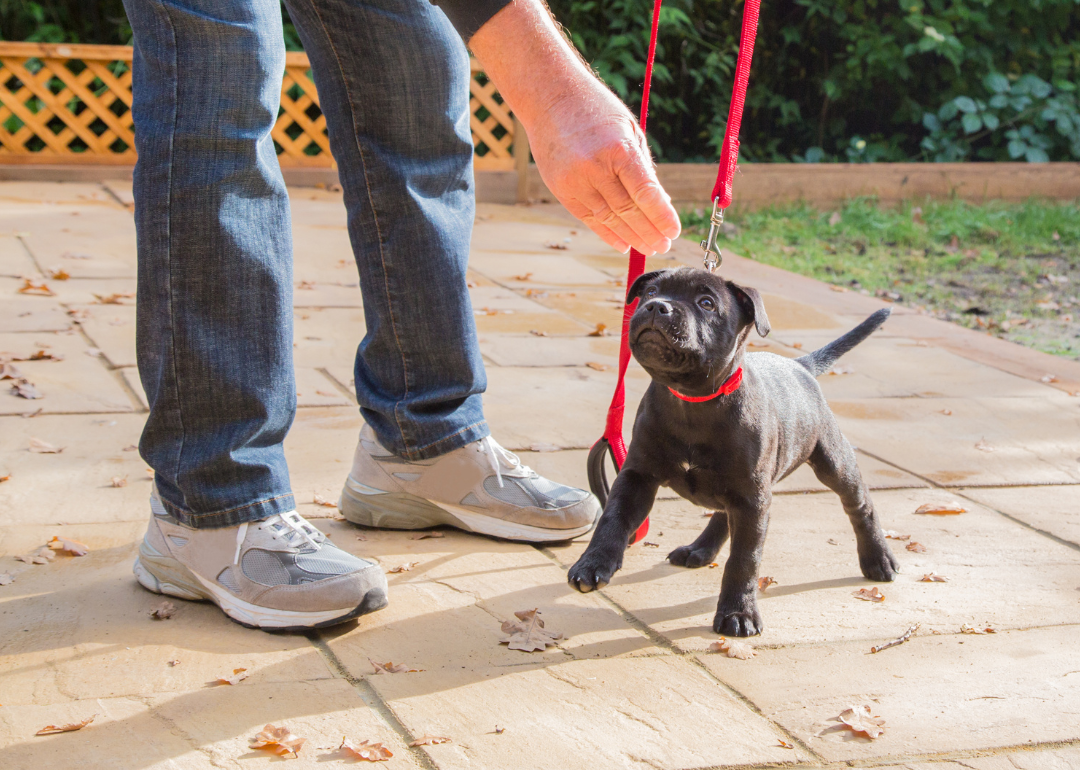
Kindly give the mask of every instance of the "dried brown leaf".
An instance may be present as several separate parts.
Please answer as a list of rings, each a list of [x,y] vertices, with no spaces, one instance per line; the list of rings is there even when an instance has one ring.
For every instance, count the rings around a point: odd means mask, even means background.
[[[39,391],[35,385],[25,378],[15,380],[11,386],[11,391],[17,396],[30,400],[34,400],[44,398],[44,395]]]
[[[31,437],[29,441],[29,451],[33,453],[56,454],[63,452],[65,447],[57,447],[49,443],[39,439]]]
[[[237,685],[242,681],[246,679],[249,675],[246,668],[235,668],[232,676],[222,677],[218,678],[215,682],[215,684],[227,685]],[[269,724],[267,727],[271,727]]]
[[[981,439],[978,443],[975,444],[975,449],[986,452],[992,452],[996,451],[996,448],[986,442],[985,439]]]
[[[963,624],[960,629],[960,633],[974,635],[983,635],[996,633],[996,630],[991,627],[986,627],[980,628],[974,627],[968,624]]]
[[[411,562],[389,569],[387,574],[397,574],[409,571],[420,564],[418,560],[417,562]]]
[[[4,573],[0,573],[0,586],[8,585],[14,582],[14,576],[6,572],[2,572]]]
[[[917,514],[934,515],[957,515],[967,512],[967,509],[963,508],[959,503],[953,502],[951,503],[928,503],[920,506],[913,512]]]
[[[425,735],[413,741],[408,745],[411,747],[415,747],[427,745],[436,745],[451,742],[451,739],[447,737]]]
[[[529,445],[529,451],[540,453],[562,451],[563,447],[547,442],[537,442]]]
[[[11,476],[10,474],[6,474],[8,475],[0,476],[0,483],[2,483],[6,482],[10,480]]]
[[[602,337],[607,336],[607,328],[606,324],[598,323],[593,331],[586,336],[595,337]]]
[[[97,713],[79,722],[59,726],[55,725],[49,725],[36,732],[34,736],[40,736],[77,731],[82,729],[92,723],[96,719]]]
[[[548,336],[547,332],[540,330],[530,330],[530,334],[540,337],[546,337]]]
[[[888,539],[892,539],[900,541],[906,541],[910,540],[911,536],[910,534],[904,535],[892,530],[884,530],[883,533],[884,537]]]
[[[947,577],[931,572],[931,573],[924,574],[922,578],[920,578],[919,582],[948,582]]]
[[[374,669],[374,674],[388,673],[392,674],[401,673],[419,673],[425,671],[422,669],[410,668],[403,664],[395,664],[391,661],[384,663],[380,663],[370,659],[369,660]]]
[[[0,361],[0,380],[4,380],[8,379],[17,380],[23,379],[22,372],[9,361]]]
[[[64,552],[76,557],[86,556],[89,552],[89,548],[83,543],[65,538],[55,536],[47,543],[48,548],[54,551]]]
[[[25,563],[36,565],[42,565],[47,564],[54,559],[55,553],[47,547],[43,547],[32,553],[15,555],[14,558]]]
[[[55,294],[47,285],[44,281],[38,283],[30,278],[25,278],[23,286],[16,291],[21,294],[44,296],[55,296]]]
[[[771,586],[777,584],[777,582],[773,577],[769,576],[765,576],[758,579],[758,591],[764,592]]]
[[[780,747],[787,749],[794,749],[795,747],[794,745],[778,738],[778,743]]]
[[[55,361],[61,361],[65,359],[63,355],[51,353],[45,350],[38,350],[25,359],[19,359],[17,360],[40,361],[44,361],[48,360]]]
[[[854,597],[862,600],[874,602],[882,602],[886,599],[877,586],[868,589],[864,588],[853,592]]]
[[[722,637],[719,641],[711,643],[709,649],[711,651],[724,653],[727,657],[742,660],[748,660],[757,657],[753,647],[747,643],[735,640],[732,640]]]
[[[50,270],[49,269],[49,274],[52,279],[60,281],[65,281],[70,279],[70,275],[64,268],[55,268]]]
[[[864,704],[857,706],[851,706],[834,719],[849,727],[853,732],[862,734],[871,739],[875,739],[884,734],[884,728],[885,720],[877,716],[873,716],[869,705]]]
[[[513,276],[514,280],[525,282],[530,280],[534,274],[530,272],[520,275]]]
[[[567,250],[568,246],[563,243],[549,242],[545,243],[545,247],[549,249],[558,250]]]
[[[313,498],[313,503],[320,506],[327,507],[336,508],[337,504],[331,500],[325,498],[318,493],[314,493]]]
[[[175,614],[176,608],[172,602],[168,601],[164,601],[148,613],[153,620],[165,620],[170,618]],[[238,669],[234,674],[244,670],[246,669]]]
[[[392,752],[380,742],[373,743],[365,740],[358,743],[353,742],[344,736],[339,749],[351,752],[360,759],[372,762],[387,760],[393,756]]]
[[[444,538],[446,534],[442,531],[432,530],[430,531],[423,531],[415,533],[409,538],[413,540],[433,539]]]
[[[167,665],[170,667],[174,667],[180,664],[181,661],[177,659],[173,659],[175,660],[171,660],[167,661]]]
[[[607,371],[610,367],[605,364],[597,362],[585,362],[587,367],[596,371]]]
[[[255,737],[251,739],[250,747],[254,749],[259,748],[266,748],[280,755],[291,754],[296,757],[306,740],[295,735],[285,726],[277,727],[268,723]]]
[[[128,485],[128,476],[114,476],[111,480],[111,486],[114,488],[122,488]]]
[[[99,304],[118,305],[124,305],[123,299],[135,299],[135,292],[122,292],[120,293],[114,293],[107,295],[94,294]]]
[[[643,541],[642,543],[643,547],[648,547],[659,548],[659,544],[655,542],[649,541]]]
[[[916,541],[912,541],[907,543],[905,547],[908,551],[916,553],[924,553],[927,551],[926,547]]]
[[[540,618],[538,609],[527,610],[514,612],[518,621],[509,620],[502,622],[501,630],[509,636],[499,641],[508,645],[509,649],[528,652],[543,651],[549,646],[553,646],[564,637],[562,633],[549,631],[545,627],[544,621]]]

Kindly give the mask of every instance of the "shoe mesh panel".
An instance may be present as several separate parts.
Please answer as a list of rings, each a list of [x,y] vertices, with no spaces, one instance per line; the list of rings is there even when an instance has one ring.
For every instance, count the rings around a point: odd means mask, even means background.
[[[290,575],[277,554],[260,549],[252,549],[246,551],[241,560],[243,574],[253,581],[266,586],[272,586],[290,584]]]
[[[531,480],[534,492],[560,505],[569,505],[585,499],[588,495],[584,491],[554,482],[540,476],[536,476]]]
[[[317,557],[302,554],[295,556],[295,563],[298,568],[315,576],[330,577],[351,573],[365,566],[361,561],[340,550],[336,553],[325,547]]]
[[[240,593],[241,589],[232,572],[231,567],[226,567],[217,577],[217,581],[231,591],[235,593]]]
[[[528,480],[508,477],[503,477],[504,486],[500,488],[497,476],[488,476],[483,483],[483,487],[488,494],[501,501],[520,507],[538,507],[538,501],[531,497],[522,483]]]

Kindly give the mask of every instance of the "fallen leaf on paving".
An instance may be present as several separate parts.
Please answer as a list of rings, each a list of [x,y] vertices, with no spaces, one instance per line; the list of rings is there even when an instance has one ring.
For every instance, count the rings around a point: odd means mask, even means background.
[[[831,368],[828,372],[829,375],[842,375],[851,374],[855,372],[853,367],[846,365],[839,365]]]
[[[803,347],[803,343],[799,342],[795,342],[791,344],[791,348],[792,347],[796,349],[800,349]]]
[[[22,372],[9,361],[0,360],[0,380],[4,380],[8,379],[17,380],[23,378]]]
[[[546,650],[547,646],[552,646],[564,637],[562,633],[546,630],[544,622],[539,616],[539,610],[535,608],[527,611],[518,611],[514,613],[518,621],[509,620],[502,622],[501,630],[509,636],[499,641],[508,645],[509,649],[529,652]]]
[[[778,743],[780,747],[787,749],[794,749],[795,747],[794,745],[782,740],[778,739]]]
[[[717,564],[719,563],[713,562],[708,565],[708,568],[713,569],[711,568],[716,568],[720,565]]]
[[[995,629],[989,627],[981,628],[977,628],[967,624],[961,626],[960,631],[962,634],[981,635],[992,634],[996,633]]]
[[[911,535],[903,535],[895,531],[891,530],[884,530],[883,533],[884,537],[888,539],[892,539],[902,541],[906,541],[911,539]]]
[[[421,669],[410,668],[402,664],[395,664],[391,661],[384,663],[379,663],[373,660],[369,659],[369,661],[375,670],[373,674],[388,673],[394,674],[399,673],[419,673],[425,671]]]
[[[97,715],[95,714],[80,722],[63,725],[62,726],[52,725],[46,726],[35,733],[36,736],[40,736],[54,734],[77,731],[82,729],[92,723],[95,719]]]
[[[874,602],[883,602],[885,597],[876,586],[869,589],[863,588],[852,593],[854,597],[862,600]]]
[[[180,660],[176,659],[172,660],[166,662],[169,667],[174,667],[180,664]]]
[[[424,531],[413,534],[409,539],[417,540],[441,538],[445,538],[445,533],[441,531]]]
[[[906,550],[916,553],[924,553],[927,551],[926,547],[919,543],[914,541],[906,543]]]
[[[975,448],[981,451],[988,452],[992,452],[996,451],[996,448],[987,443],[984,438],[977,443],[976,442]]]
[[[392,752],[380,742],[372,743],[368,741],[362,741],[356,744],[344,736],[339,749],[350,751],[356,756],[361,759],[372,762],[379,761],[385,761],[393,756]]]
[[[57,447],[49,443],[36,438],[31,437],[29,441],[29,451],[33,453],[37,453],[56,454],[60,453],[65,449],[62,447]]]
[[[296,757],[306,740],[295,735],[285,726],[277,727],[268,723],[251,741],[250,748],[267,748],[280,755],[289,753]]]
[[[416,566],[420,564],[420,562],[410,562],[406,564],[395,567],[388,570],[388,574],[394,574],[403,573],[412,570]]]
[[[121,450],[124,452],[128,452],[137,451],[138,447],[135,445],[128,445]]]
[[[1058,381],[1058,376],[1051,374],[1046,374],[1040,378],[1040,382],[1047,384],[1053,383]]]
[[[597,362],[586,362],[586,366],[591,369],[598,371],[605,371],[610,368],[608,365]]]
[[[765,576],[758,579],[758,590],[762,592],[766,591],[771,585],[774,585],[778,583],[773,577],[769,576]]]
[[[22,294],[45,296],[55,296],[54,292],[43,282],[37,283],[29,278],[25,278],[23,286],[16,291]]]
[[[607,336],[606,328],[607,329],[606,324],[598,323],[595,329],[586,336],[593,337],[600,337]]]
[[[834,719],[850,728],[853,732],[862,734],[871,739],[875,739],[884,734],[884,728],[885,720],[879,717],[873,716],[869,705],[851,706]]]
[[[0,483],[2,483],[7,482],[11,477],[9,473],[8,475],[0,476]]]
[[[236,685],[247,678],[249,675],[246,668],[237,668],[233,670],[233,675],[228,677],[221,677],[216,680],[214,684],[231,685]],[[269,724],[267,727],[271,727]]]
[[[55,536],[47,544],[48,548],[54,551],[64,552],[76,557],[86,556],[90,550],[86,545],[77,541]]]
[[[643,541],[643,544],[642,542],[643,547],[651,547],[658,548],[659,544],[654,542],[648,541]]]
[[[427,745],[436,745],[451,742],[451,739],[447,737],[425,735],[409,744],[410,747],[415,747]]]
[[[111,486],[114,488],[122,488],[128,485],[128,476],[114,476],[111,480]]]
[[[50,277],[55,280],[64,281],[68,280],[71,276],[67,271],[62,268],[57,268],[49,271]]]
[[[948,416],[952,415],[952,411],[949,409],[944,409],[940,410],[941,415],[942,414]]]
[[[896,639],[890,641],[878,646],[872,647],[870,653],[877,653],[890,648],[901,645],[909,640],[915,633],[919,629],[921,624],[916,623],[907,629],[905,633]]]
[[[155,620],[163,620],[171,618],[175,614],[176,608],[172,602],[168,601],[164,601],[149,613],[151,618]],[[246,669],[238,669],[234,674],[244,670]]]
[[[0,586],[10,585],[14,581],[14,576],[9,573],[0,573]]]
[[[334,502],[321,496],[320,494],[314,492],[313,500],[314,504],[321,506],[327,507],[331,507],[336,508],[337,504]]]
[[[548,336],[547,332],[539,330],[530,330],[530,334],[540,337],[546,337]]]
[[[722,637],[719,641],[711,643],[709,647],[710,651],[725,653],[727,657],[742,660],[748,660],[756,657],[756,653],[751,645],[747,643],[728,639]]]
[[[20,359],[18,360],[39,361],[43,361],[47,360],[56,361],[60,361],[64,360],[64,356],[48,352],[45,350],[38,350],[30,355],[27,359]]]
[[[524,274],[520,275],[513,276],[514,280],[521,281],[529,281],[534,273],[529,272]]]
[[[39,565],[47,564],[55,557],[55,553],[47,547],[42,547],[36,552],[29,554],[25,554],[15,555],[14,558],[19,561],[30,564]]]
[[[495,734],[501,734],[505,732],[505,728],[502,728],[497,725],[496,725],[494,730]]]
[[[528,450],[540,453],[549,452],[554,452],[561,451],[563,447],[547,442],[538,442],[530,445]]]
[[[917,514],[940,515],[955,515],[967,512],[968,511],[959,504],[954,502],[951,503],[928,503],[920,506],[913,512]]]
[[[121,293],[115,293],[108,295],[93,294],[100,304],[123,305],[123,299],[132,299],[136,296],[134,292],[125,292]]]
[[[358,541],[367,541],[368,538],[365,535],[359,534],[355,536]]]
[[[36,387],[35,385],[25,378],[22,378],[13,382],[11,389],[16,396],[31,400],[44,398],[44,396]]]
[[[838,541],[832,538],[828,538],[826,542],[831,545],[835,545],[833,546],[839,545]]]
[[[557,250],[568,250],[568,245],[560,243],[549,242],[545,244],[546,248]]]
[[[920,578],[919,582],[948,582],[948,579],[944,576],[938,575],[932,572],[926,574],[921,578]]]

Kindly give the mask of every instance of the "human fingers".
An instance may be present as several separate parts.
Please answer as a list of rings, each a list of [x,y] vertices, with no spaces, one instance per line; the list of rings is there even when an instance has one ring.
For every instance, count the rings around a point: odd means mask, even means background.
[[[568,211],[588,227],[606,243],[622,253],[628,253],[630,245],[609,228],[598,222],[586,206],[575,200],[571,200],[564,203]]]

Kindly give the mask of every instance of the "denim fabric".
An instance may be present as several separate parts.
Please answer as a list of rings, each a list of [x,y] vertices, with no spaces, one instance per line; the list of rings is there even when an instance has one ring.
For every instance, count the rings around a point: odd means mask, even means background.
[[[278,113],[284,53],[278,0],[124,0],[134,34],[134,116],[138,161],[135,173],[135,211],[139,254],[137,343],[139,370],[151,409],[139,448],[153,469],[162,502],[179,521],[192,526],[225,527],[295,509],[282,444],[296,410],[292,354],[292,249],[288,200],[270,134]],[[412,460],[436,456],[488,435],[480,397],[486,385],[465,278],[474,209],[471,142],[468,118],[468,56],[447,16],[424,0],[291,0],[288,7],[311,59],[344,191],[350,237],[360,274],[368,330],[357,352],[355,372],[360,409],[385,446]]]

